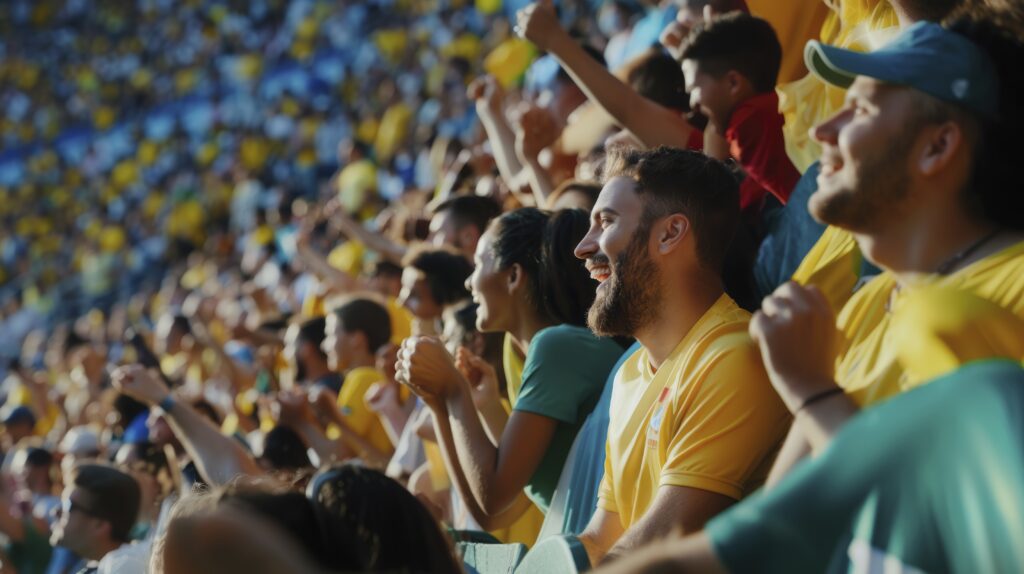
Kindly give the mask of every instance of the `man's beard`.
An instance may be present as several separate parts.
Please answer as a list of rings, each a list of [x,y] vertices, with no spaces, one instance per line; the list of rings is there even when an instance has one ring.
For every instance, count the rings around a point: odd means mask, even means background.
[[[856,187],[829,191],[827,195],[816,193],[810,197],[808,207],[812,216],[820,222],[856,232],[869,232],[878,228],[888,218],[896,204],[906,196],[910,181],[906,168],[907,160],[914,140],[906,135],[891,141],[889,145],[877,150],[861,162],[857,171]]]
[[[647,253],[647,241],[649,230],[642,227],[635,232],[626,249],[618,256],[612,267],[612,273],[606,281],[607,285],[598,291],[595,300],[588,313],[588,327],[599,336],[634,336],[639,329],[651,323],[656,316],[661,297],[661,282],[659,271]],[[611,264],[606,257],[600,255],[595,261]]]

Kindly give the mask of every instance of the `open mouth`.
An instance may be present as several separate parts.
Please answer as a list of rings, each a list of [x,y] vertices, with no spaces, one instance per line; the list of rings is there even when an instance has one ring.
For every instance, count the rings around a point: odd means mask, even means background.
[[[588,262],[586,266],[592,279],[602,283],[606,281],[611,275],[611,269],[609,265],[602,263],[597,264]]]

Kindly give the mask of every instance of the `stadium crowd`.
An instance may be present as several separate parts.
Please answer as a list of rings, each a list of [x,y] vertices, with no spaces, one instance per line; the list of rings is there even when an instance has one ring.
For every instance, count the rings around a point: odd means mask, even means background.
[[[587,570],[622,572],[1019,571],[1024,563],[1024,207],[1013,183],[1022,151],[1024,7],[1018,0],[755,0],[571,1],[343,0],[163,1],[13,0],[0,7],[0,452],[0,573],[519,572]]]

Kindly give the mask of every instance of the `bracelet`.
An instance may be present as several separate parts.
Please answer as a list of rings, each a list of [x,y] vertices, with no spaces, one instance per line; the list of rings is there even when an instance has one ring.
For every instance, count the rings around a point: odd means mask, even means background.
[[[175,402],[172,396],[168,393],[157,405],[166,413],[170,413],[171,408],[174,406]]]
[[[794,411],[794,415],[798,414],[811,405],[822,400],[837,394],[843,393],[845,391],[840,387],[834,387],[817,393],[805,399],[801,405]]]

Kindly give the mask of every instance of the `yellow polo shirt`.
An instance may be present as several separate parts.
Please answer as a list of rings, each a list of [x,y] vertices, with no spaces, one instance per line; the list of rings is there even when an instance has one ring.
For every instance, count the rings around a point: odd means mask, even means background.
[[[889,310],[898,308],[906,298],[913,298],[917,290],[943,288],[968,292],[1024,318],[1024,240],[974,263],[948,276],[922,275],[910,284],[896,291],[897,281],[891,273],[885,272],[863,286],[850,300],[838,315],[837,324],[842,334],[842,342],[836,366],[836,382],[861,406],[871,405],[912,387],[916,382],[904,369],[898,359],[898,336],[907,329],[893,329],[893,315]],[[947,313],[951,309],[935,308],[934,313]],[[979,314],[979,320],[988,320]]]
[[[613,384],[604,478],[599,491],[599,508],[619,514],[623,528],[628,528],[645,514],[661,485],[697,488],[740,500],[763,482],[792,419],[769,382],[757,348],[747,333],[750,314],[738,307],[733,300],[724,294],[686,334],[657,372],[652,371],[647,350],[641,348],[622,365]]]

